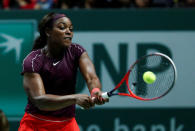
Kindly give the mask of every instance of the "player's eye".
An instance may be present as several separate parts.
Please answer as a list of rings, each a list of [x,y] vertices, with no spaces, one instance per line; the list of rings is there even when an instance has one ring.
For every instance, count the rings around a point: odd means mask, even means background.
[[[73,30],[73,28],[72,24],[69,28],[69,29],[72,33]]]
[[[72,33],[73,29],[73,28],[69,28],[69,29]]]
[[[60,26],[59,28],[60,30],[64,30],[66,28],[64,26]]]

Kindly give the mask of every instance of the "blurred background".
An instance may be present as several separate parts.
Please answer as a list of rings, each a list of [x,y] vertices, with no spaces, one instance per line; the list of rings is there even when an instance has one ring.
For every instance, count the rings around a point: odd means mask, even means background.
[[[39,35],[37,32],[37,26],[42,17],[46,14],[52,11],[60,13],[64,13],[71,19],[74,26],[74,35],[73,42],[81,44],[87,51],[90,57],[95,65],[97,74],[101,80],[103,91],[107,91],[113,88],[120,80],[134,61],[143,55],[153,52],[161,52],[170,56],[175,63],[178,71],[178,76],[175,87],[168,95],[159,100],[146,102],[137,100],[130,98],[117,96],[110,99],[110,102],[102,106],[97,106],[93,109],[87,110],[81,110],[78,106],[76,118],[82,131],[195,131],[195,71],[194,73],[195,62],[195,0],[1,0],[0,3],[0,94],[0,108],[5,114],[8,119],[10,127],[10,131],[17,131],[20,121],[24,113],[24,109],[27,102],[27,98],[22,86],[22,77],[20,74],[24,57],[30,52],[34,39]],[[84,93],[89,94],[85,83],[79,72],[77,82],[77,93]],[[127,92],[127,90],[124,86],[120,91]]]
[[[125,9],[132,8],[175,8],[186,7],[184,8],[190,7],[194,7],[195,5],[195,1],[193,0],[1,0],[1,8],[5,10],[22,9],[38,10],[57,9],[92,9],[101,8],[99,9],[108,8],[120,8],[118,9],[127,8]]]

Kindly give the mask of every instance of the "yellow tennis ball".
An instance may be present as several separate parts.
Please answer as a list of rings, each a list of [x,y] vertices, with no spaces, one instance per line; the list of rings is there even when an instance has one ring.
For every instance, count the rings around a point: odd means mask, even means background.
[[[147,84],[151,84],[155,82],[156,80],[156,76],[153,72],[149,71],[145,72],[143,75],[143,79]]]

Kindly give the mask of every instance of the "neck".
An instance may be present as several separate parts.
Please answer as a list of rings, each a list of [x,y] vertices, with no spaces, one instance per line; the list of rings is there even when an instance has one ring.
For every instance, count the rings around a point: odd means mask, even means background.
[[[45,51],[47,56],[55,59],[61,59],[64,55],[65,48],[63,47],[61,47],[51,46],[49,43],[46,47],[45,45]]]

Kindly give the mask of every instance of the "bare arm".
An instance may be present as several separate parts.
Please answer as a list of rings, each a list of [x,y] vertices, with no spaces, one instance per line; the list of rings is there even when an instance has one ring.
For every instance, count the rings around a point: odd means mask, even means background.
[[[98,92],[98,89],[95,93],[94,91],[95,95],[96,99],[97,98],[95,102],[97,103],[95,104],[102,104],[106,103],[104,102],[109,100],[104,99],[106,100],[103,99],[102,100],[101,93],[101,84],[98,77],[97,77],[94,66],[92,62],[86,52],[84,52],[81,56],[79,62],[79,64],[80,70],[86,81],[88,88],[90,92],[91,93],[94,88],[98,88],[100,89]]]
[[[87,109],[91,107],[92,105],[91,99],[89,96],[80,94],[70,95],[61,96],[49,94],[46,94],[42,80],[39,74],[37,73],[25,73],[24,76],[23,82],[24,88],[29,98],[35,106],[39,108],[41,110],[49,111],[53,111],[75,104],[77,104]]]
[[[91,92],[93,88],[100,88],[101,90],[101,85],[99,79],[96,74],[94,66],[92,62],[86,52],[84,52],[81,56],[79,62],[79,64],[80,70],[86,81],[89,91]]]

